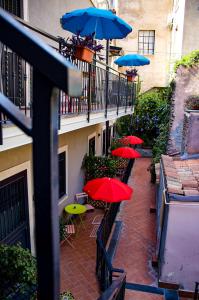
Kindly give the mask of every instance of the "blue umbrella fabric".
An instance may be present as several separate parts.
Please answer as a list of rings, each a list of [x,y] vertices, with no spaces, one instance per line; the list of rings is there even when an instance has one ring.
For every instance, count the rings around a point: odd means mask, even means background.
[[[69,13],[64,14],[61,19],[62,28],[82,37],[92,35],[94,32],[94,37],[97,39],[121,39],[125,37],[132,31],[132,27],[120,18],[110,11],[104,9],[100,9],[92,7],[88,8],[75,10]]]
[[[150,64],[150,60],[142,55],[136,54],[128,54],[123,56],[122,56],[115,60],[114,63],[120,66],[139,66],[146,65]]]

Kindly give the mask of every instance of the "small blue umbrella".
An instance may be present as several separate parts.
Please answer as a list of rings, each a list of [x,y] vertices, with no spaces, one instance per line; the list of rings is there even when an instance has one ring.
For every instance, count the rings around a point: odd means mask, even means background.
[[[146,65],[150,64],[150,60],[142,55],[136,54],[128,54],[123,56],[122,56],[115,60],[114,63],[120,66],[139,66]]]
[[[95,39],[120,39],[125,37],[132,31],[132,27],[120,18],[110,11],[91,7],[90,8],[82,9],[75,10],[69,13],[64,14],[61,19],[61,24],[63,29],[67,30],[77,35],[78,34],[83,37],[91,35],[94,33]]]

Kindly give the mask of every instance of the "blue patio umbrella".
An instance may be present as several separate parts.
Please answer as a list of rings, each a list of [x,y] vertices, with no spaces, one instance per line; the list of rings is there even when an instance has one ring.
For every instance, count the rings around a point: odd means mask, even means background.
[[[128,54],[123,56],[122,56],[115,60],[114,63],[120,66],[139,66],[146,65],[150,64],[150,60],[142,55],[136,54]]]
[[[120,18],[110,11],[104,9],[100,9],[92,7],[88,8],[75,10],[74,11],[67,13],[62,16],[61,21],[62,28],[71,32],[77,35],[78,34],[83,37],[91,35],[94,33],[95,39],[121,39],[125,37],[132,31],[132,27]]]

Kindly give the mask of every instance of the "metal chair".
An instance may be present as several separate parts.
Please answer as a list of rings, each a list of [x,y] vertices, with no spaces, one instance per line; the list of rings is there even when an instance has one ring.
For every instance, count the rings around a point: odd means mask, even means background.
[[[75,196],[75,202],[76,202],[80,204],[84,204],[86,208],[86,211],[93,211],[94,209],[94,207],[86,202],[88,202],[88,194],[84,192],[81,193],[77,193]]]
[[[73,248],[75,249],[74,245],[73,245],[69,239],[71,239],[69,238],[77,232],[75,232],[75,228],[74,224],[66,224],[64,227],[64,238],[61,243],[62,244],[66,242]]]

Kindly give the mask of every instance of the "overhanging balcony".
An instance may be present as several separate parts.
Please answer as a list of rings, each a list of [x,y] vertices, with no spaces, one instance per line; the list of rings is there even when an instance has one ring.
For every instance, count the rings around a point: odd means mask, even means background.
[[[75,98],[69,96],[60,90],[58,94],[59,100],[59,134],[94,124],[117,118],[126,114],[132,113],[133,109],[133,105],[136,95],[136,83],[132,82],[128,82],[125,74],[120,73],[114,69],[100,61],[94,60],[92,64],[76,60],[70,61],[82,71],[82,96]],[[1,43],[0,52],[2,77],[0,79],[0,87],[4,94],[26,115],[31,117],[32,113],[32,86],[33,80],[32,67],[24,60],[6,46]],[[62,48],[63,39],[59,37],[55,37],[37,28],[35,28],[25,21],[20,20],[21,23],[30,29],[39,33],[42,38],[48,39],[48,44],[63,55]],[[12,125],[6,117],[2,115],[2,125]],[[16,132],[15,135],[20,134]]]

